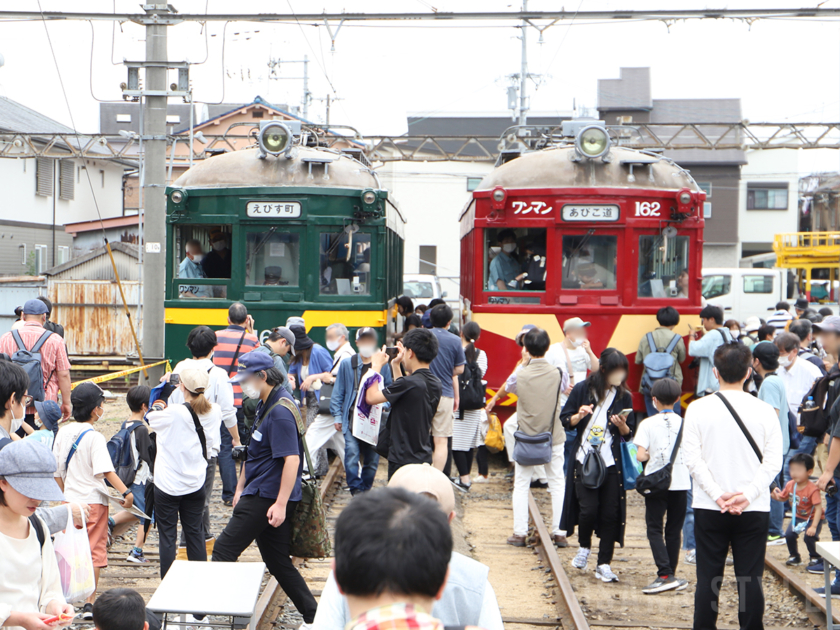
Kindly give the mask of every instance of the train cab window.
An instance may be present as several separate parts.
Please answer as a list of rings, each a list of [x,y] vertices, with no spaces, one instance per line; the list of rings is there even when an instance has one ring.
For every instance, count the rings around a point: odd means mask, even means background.
[[[288,286],[295,287],[299,286],[300,242],[300,237],[298,233],[280,232],[275,227],[267,231],[251,232],[247,233],[246,254],[246,285],[255,286]]]
[[[371,234],[343,230],[337,233],[322,233],[319,240],[320,294],[344,296],[357,295],[371,295]]]
[[[562,245],[563,264],[562,269],[562,285],[563,289],[584,290],[616,290],[616,271],[617,237],[609,235],[594,235],[588,233],[581,235],[569,235],[563,236]]]
[[[688,299],[686,291],[688,275],[685,271],[688,267],[689,255],[689,236],[677,236],[670,238],[658,235],[643,235],[639,237],[638,290],[638,296],[644,298],[665,298]]]
[[[206,282],[207,279],[230,278],[230,248],[224,248],[220,251],[214,249],[214,243],[221,241],[227,244],[230,226],[221,226],[186,225],[176,227],[173,251],[175,275],[178,280],[191,280],[187,283],[179,282],[177,287],[178,297],[187,299],[200,298],[212,298],[223,299],[227,297],[227,287],[222,284],[214,284]],[[224,271],[217,263],[223,260],[227,259],[227,276],[213,275]],[[211,258],[211,253],[216,255]]]
[[[485,255],[484,259],[486,278],[486,287],[488,291],[509,291],[544,292],[548,270],[546,246],[546,228],[520,228],[514,229],[485,229]]]

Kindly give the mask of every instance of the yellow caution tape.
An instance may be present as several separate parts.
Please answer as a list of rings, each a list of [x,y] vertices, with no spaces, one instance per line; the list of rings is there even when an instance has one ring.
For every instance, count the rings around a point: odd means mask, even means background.
[[[99,383],[104,382],[129,375],[143,370],[165,364],[166,364],[166,373],[173,371],[172,370],[169,360],[163,360],[158,362],[132,368],[79,381],[71,384],[71,389],[73,389],[81,383],[89,382],[92,383]]]

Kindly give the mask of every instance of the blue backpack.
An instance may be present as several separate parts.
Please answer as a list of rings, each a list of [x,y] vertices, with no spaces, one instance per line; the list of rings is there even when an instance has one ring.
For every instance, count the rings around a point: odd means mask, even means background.
[[[134,430],[142,426],[142,422],[136,422],[130,427],[126,427],[125,421],[121,426],[120,430],[115,434],[111,438],[107,443],[107,448],[116,473],[122,482],[128,487],[133,484],[138,466],[133,455],[131,445],[131,435]]]
[[[665,349],[660,349],[656,347],[652,333],[647,333],[646,338],[651,352],[643,359],[644,371],[641,382],[643,394],[649,395],[654,382],[663,378],[673,378],[671,371],[675,363],[675,359],[672,353],[682,336],[675,333],[668,345]]]
[[[25,371],[29,380],[29,385],[27,393],[32,396],[34,400],[41,402],[45,400],[45,392],[40,350],[46,341],[53,333],[46,330],[31,349],[27,349],[18,331],[13,329],[12,335],[19,349],[11,356],[11,360]],[[53,374],[50,374],[50,379],[52,379]]]

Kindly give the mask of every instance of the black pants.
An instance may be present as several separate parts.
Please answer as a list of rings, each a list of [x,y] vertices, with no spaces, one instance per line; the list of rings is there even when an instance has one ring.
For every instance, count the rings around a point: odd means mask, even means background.
[[[204,530],[205,540],[210,540],[213,536],[210,527],[210,512],[209,507],[215,478],[215,474],[217,466],[217,456],[208,460],[208,464],[206,472],[203,490],[205,494],[203,515],[202,520]],[[185,532],[182,528],[180,542],[180,546],[186,546]]]
[[[765,603],[762,585],[769,519],[769,512],[744,512],[739,516],[708,509],[694,509],[697,562],[696,568],[697,576],[695,599],[694,630],[712,630],[716,628],[719,606],[718,601],[728,551],[731,545],[739,597],[739,625],[742,630],[761,630],[763,626],[763,615]]]
[[[187,554],[189,561],[207,561],[204,530],[202,519],[204,510],[205,493],[203,487],[197,491],[186,495],[178,496],[168,495],[156,486],[154,490],[154,509],[159,538],[160,570],[163,579],[176,557],[177,545],[177,526],[180,514],[181,525],[185,534]]]
[[[645,514],[647,535],[659,577],[671,576],[675,574],[678,565],[681,542],[681,533],[686,513],[687,499],[687,491],[669,491],[653,496],[645,497]],[[663,531],[663,518],[665,522]]]
[[[485,477],[489,477],[489,452],[486,446],[482,445],[476,449],[476,459],[479,475]]]
[[[817,522],[817,528],[815,536],[811,537],[803,533],[804,541],[809,554],[810,559],[815,560],[821,559],[815,547],[815,543],[819,540],[819,536],[822,525],[822,520]],[[794,531],[791,522],[788,526],[785,535],[786,542],[788,547],[790,556],[794,556],[800,559],[800,554],[798,548],[798,542],[799,534]]]
[[[391,477],[395,474],[397,470],[408,464],[405,463],[399,463],[393,462],[389,460],[388,463],[388,480],[390,481]]]
[[[582,548],[592,548],[592,533],[597,529],[600,540],[597,562],[598,565],[611,564],[615,545],[618,539],[621,525],[620,518],[620,503],[621,491],[619,473],[616,466],[610,466],[607,470],[606,481],[597,489],[585,488],[580,480],[582,464],[575,462],[575,490],[579,507],[578,525],[579,529],[578,534],[579,543]]]
[[[293,564],[290,556],[291,524],[298,502],[288,502],[285,521],[278,527],[271,526],[268,521],[267,512],[275,500],[251,495],[247,495],[240,498],[227,525],[215,543],[212,560],[216,562],[235,562],[248,546],[256,540],[261,555],[270,572],[301,614],[305,623],[313,623],[317,606],[316,601],[301,575]]]
[[[472,449],[468,451],[452,451],[452,457],[456,465],[456,467],[460,476],[470,476],[475,449]]]
[[[452,444],[453,438],[449,436],[448,440],[447,451],[447,458],[442,472],[448,477],[451,477],[451,468],[453,460],[453,455]]]

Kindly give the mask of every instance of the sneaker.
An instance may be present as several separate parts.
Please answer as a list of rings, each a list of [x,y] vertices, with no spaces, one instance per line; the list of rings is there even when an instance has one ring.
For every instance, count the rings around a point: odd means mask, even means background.
[[[767,546],[773,546],[785,544],[784,538],[780,535],[771,535],[773,534],[767,536]]]
[[[807,573],[818,574],[824,574],[824,565],[822,559],[811,559],[806,569]]]
[[[223,505],[227,507],[233,507],[233,503],[232,499],[224,499],[223,501]]]
[[[604,583],[618,582],[619,580],[618,576],[611,570],[610,565],[606,564],[602,564],[597,566],[595,574],[596,578],[601,579]]]
[[[687,564],[696,565],[696,549],[692,549],[686,551],[684,560]]]
[[[450,479],[453,486],[460,491],[465,493],[469,492],[470,485],[464,483],[458,478],[454,479]]]
[[[684,579],[677,579],[678,584],[675,590],[680,591],[685,590],[688,586],[688,581]]]
[[[568,547],[567,536],[563,535],[556,534],[552,536],[555,546],[559,548],[564,548]]]
[[[83,607],[82,612],[80,618],[85,621],[93,621],[93,605],[90,603],[85,603]]]
[[[802,562],[801,557],[797,556],[790,556],[786,562],[785,564],[788,566],[801,566]]]
[[[660,576],[650,584],[642,589],[642,592],[646,594],[654,594],[677,588],[681,582],[673,576],[666,576],[664,577]]]
[[[582,570],[586,568],[591,551],[589,548],[585,548],[581,547],[572,561],[572,567]]]
[[[472,479],[472,483],[484,484],[489,483],[489,477],[479,475]]]
[[[145,556],[143,550],[136,547],[134,547],[127,557],[127,561],[140,564],[148,563],[149,561]]]
[[[836,597],[840,598],[840,584],[832,584],[831,586],[830,593],[832,598]],[[815,593],[824,599],[826,597],[825,588],[823,587],[818,587],[814,589]]]
[[[533,480],[530,484],[530,488],[539,488],[543,489],[548,488],[548,484],[547,481],[542,481],[538,479],[537,480]]]
[[[314,624],[308,624],[304,622],[298,628],[298,630],[313,630],[314,626]]]

